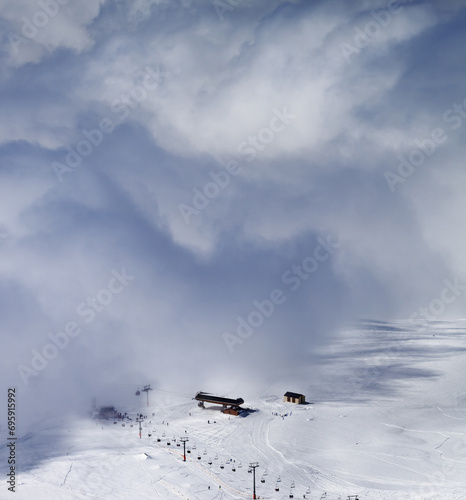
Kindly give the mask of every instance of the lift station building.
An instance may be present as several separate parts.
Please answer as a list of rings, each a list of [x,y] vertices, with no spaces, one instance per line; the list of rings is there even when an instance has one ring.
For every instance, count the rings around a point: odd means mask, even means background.
[[[198,392],[194,399],[198,401],[198,406],[204,408],[205,408],[205,403],[217,404],[222,406],[222,412],[226,414],[233,415],[238,415],[242,409],[240,405],[244,404],[244,400],[241,398],[233,399],[221,397],[213,395],[203,392]]]

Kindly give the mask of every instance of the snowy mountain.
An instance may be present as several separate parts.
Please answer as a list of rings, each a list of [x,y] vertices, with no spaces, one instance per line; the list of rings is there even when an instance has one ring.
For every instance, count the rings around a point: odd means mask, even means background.
[[[192,398],[155,390],[151,396],[151,407],[134,408],[116,408],[129,414],[131,419],[99,420],[82,416],[71,419],[43,419],[25,432],[19,431],[17,445],[16,499],[125,499],[129,498],[192,499],[229,499],[252,498],[253,473],[248,473],[249,463],[259,462],[255,470],[257,498],[270,499],[298,498],[338,500],[355,494],[361,500],[466,499],[466,391],[463,368],[466,360],[466,326],[463,322],[393,323],[365,321],[338,336],[320,353],[320,365],[312,371],[321,375],[296,383],[306,388],[307,405],[283,403],[283,393],[296,388],[276,384],[263,391],[262,396],[245,402],[244,406],[254,410],[237,417],[222,414],[218,409],[208,405],[202,410]],[[141,440],[136,417],[139,411],[148,417],[143,420]],[[186,459],[184,463],[182,437],[188,437]],[[0,494],[1,498],[8,498],[5,487]],[[7,442],[3,426],[2,443]]]

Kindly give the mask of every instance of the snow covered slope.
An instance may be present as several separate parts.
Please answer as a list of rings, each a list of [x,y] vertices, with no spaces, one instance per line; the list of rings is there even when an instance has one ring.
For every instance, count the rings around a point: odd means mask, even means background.
[[[133,422],[96,421],[82,417],[71,420],[45,421],[23,434],[16,448],[20,465],[14,499],[177,499],[229,499],[252,498],[253,473],[248,473],[249,462],[258,462],[256,485],[258,498],[271,499],[299,498],[335,500],[357,494],[361,500],[427,499],[466,499],[466,386],[464,376],[466,357],[466,329],[464,323],[439,322],[424,324],[364,322],[333,340],[320,354],[319,376],[306,381],[308,404],[299,406],[281,402],[283,393],[294,388],[276,384],[255,400],[246,400],[245,405],[254,410],[245,416],[229,417],[212,408],[200,409],[191,399],[154,391],[154,406],[130,410]],[[134,421],[136,410],[147,415],[140,440],[137,425]],[[189,437],[187,461],[183,462],[179,437]],[[11,498],[4,485],[0,498]]]

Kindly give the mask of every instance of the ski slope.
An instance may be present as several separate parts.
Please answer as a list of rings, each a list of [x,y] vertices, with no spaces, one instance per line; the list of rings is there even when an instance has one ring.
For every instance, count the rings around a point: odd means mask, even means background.
[[[267,499],[302,498],[337,500],[356,494],[362,500],[466,499],[466,386],[464,376],[466,356],[466,330],[464,322],[421,324],[363,322],[356,328],[344,332],[319,353],[319,367],[305,384],[309,405],[294,405],[282,402],[282,393],[295,388],[276,384],[254,400],[246,400],[245,405],[253,410],[244,417],[225,416],[213,407],[201,408],[189,398],[154,391],[154,404],[149,408],[117,409],[130,412],[131,422],[93,420],[87,417],[44,420],[22,435],[17,445],[19,466],[15,499],[183,499],[198,500],[252,498],[252,473],[248,473],[248,463],[259,462],[256,472],[257,497]],[[140,440],[134,418],[139,410],[146,415]],[[177,446],[181,436],[189,437],[186,463],[182,459],[183,446]],[[1,499],[11,495],[5,487],[0,493]]]

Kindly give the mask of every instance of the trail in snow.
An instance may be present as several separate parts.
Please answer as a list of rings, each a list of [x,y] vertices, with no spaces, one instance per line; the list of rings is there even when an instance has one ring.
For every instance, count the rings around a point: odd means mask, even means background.
[[[307,395],[314,405],[295,406],[281,402],[282,385],[269,388],[267,396],[245,402],[257,410],[244,417],[229,417],[216,410],[199,408],[186,398],[160,392],[147,411],[156,415],[144,423],[141,440],[137,428],[109,422],[96,422],[83,418],[68,422],[42,422],[20,440],[21,459],[15,500],[56,500],[149,498],[203,500],[252,498],[252,474],[247,473],[249,462],[260,462],[256,472],[258,496],[263,499],[283,499],[292,489],[295,498],[319,500],[326,491],[326,500],[346,499],[348,494],[358,494],[361,500],[457,500],[466,498],[466,425],[459,404],[464,401],[463,370],[466,359],[466,332],[444,333],[450,347],[437,353],[441,326],[437,325],[435,343],[427,326],[419,336],[412,327],[397,326],[396,330],[382,329],[366,324],[363,329],[334,340],[329,357],[323,355],[322,379],[314,378]],[[181,449],[175,443],[182,436],[188,436],[190,453],[183,463]],[[393,350],[391,346],[404,341],[405,350]],[[384,369],[372,370],[382,356]],[[283,419],[273,416],[273,412],[290,415]],[[383,357],[386,348],[391,352]]]

